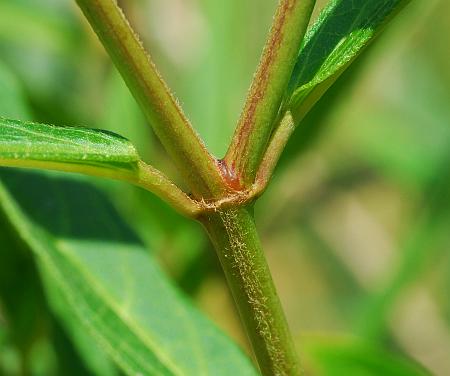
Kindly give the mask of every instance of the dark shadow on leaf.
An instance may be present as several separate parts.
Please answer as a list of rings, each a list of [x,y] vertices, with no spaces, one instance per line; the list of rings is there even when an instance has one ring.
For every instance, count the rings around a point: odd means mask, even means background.
[[[75,238],[79,240],[100,240],[112,242],[141,243],[131,229],[121,218],[116,210],[103,193],[92,185],[60,174],[45,174],[3,167],[0,171],[0,180],[10,192],[26,215],[35,223],[53,236],[67,238]]]

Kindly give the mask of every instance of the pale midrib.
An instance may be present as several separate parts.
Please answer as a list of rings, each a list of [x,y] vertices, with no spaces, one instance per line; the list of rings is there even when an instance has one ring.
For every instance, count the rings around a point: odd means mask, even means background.
[[[58,242],[58,246],[55,245],[55,249],[60,251],[79,273],[90,287],[90,290],[95,292],[99,298],[99,302],[103,300],[105,306],[109,306],[112,312],[116,314],[119,319],[125,324],[136,337],[141,340],[144,345],[153,351],[158,359],[160,359],[162,364],[175,375],[183,375],[182,371],[173,363],[168,355],[160,351],[158,345],[151,340],[151,336],[143,334],[150,331],[143,328],[138,324],[134,323],[129,319],[130,314],[122,309],[115,303],[113,298],[110,295],[96,280],[92,275],[73,255],[74,252],[68,244],[64,242]],[[138,353],[134,353],[136,357],[141,359],[144,364],[146,363],[145,359],[142,359]]]
[[[192,329],[192,325],[190,325],[188,319],[179,305],[175,306],[177,312],[179,313],[178,317],[182,320],[186,329],[189,333],[190,338],[195,339],[195,343],[199,343],[198,338],[198,331]],[[73,255],[74,251],[71,248],[66,242],[62,241],[57,243],[61,246],[61,249],[67,257],[74,264],[78,264],[80,269],[80,270],[85,269],[79,261]],[[197,374],[209,375],[209,369],[206,364],[204,358],[198,350],[198,346],[191,346],[191,349],[194,350],[197,355],[198,364],[203,370],[202,374],[198,369],[196,370]],[[99,290],[102,290],[105,296],[109,296],[108,300],[111,302],[114,302],[114,300],[109,293],[105,291],[101,286],[97,284]],[[126,310],[122,309],[118,306],[116,307],[119,312],[123,312],[123,317],[129,316]],[[91,273],[89,271],[85,271],[83,276],[91,276]],[[90,277],[84,279],[90,279],[92,283],[96,283],[94,278]],[[139,324],[135,326],[142,332],[144,329],[139,328]],[[128,300],[128,303],[131,303],[131,300]],[[152,342],[151,338],[147,339]],[[127,272],[123,274],[128,275]]]
[[[108,348],[112,356],[117,362],[119,364],[133,372],[136,372],[135,367],[130,366],[127,361],[123,361],[124,357],[129,356],[139,368],[138,371],[143,371],[144,369],[148,372],[155,372],[155,368],[159,366],[154,366],[146,359],[134,348],[130,347],[125,339],[119,342],[114,341],[117,345],[112,344],[111,335],[103,335],[101,328],[105,331],[112,331],[105,322],[103,315],[108,312],[107,302],[99,308],[101,309],[94,313],[94,309],[90,304],[86,304],[88,308],[92,313],[89,317],[85,317],[79,314],[80,319],[89,327],[91,332],[97,339],[101,343]],[[75,311],[77,311],[76,294],[73,293],[66,298],[70,303]],[[61,285],[64,285],[62,278],[55,275]],[[118,317],[125,323],[125,320],[118,315],[114,310],[110,310]],[[166,364],[160,362],[160,365],[168,369]],[[97,324],[101,327],[100,329],[96,330]],[[49,269],[53,267],[48,264]],[[49,258],[46,254],[45,258]],[[141,343],[145,345],[145,341]],[[80,293],[81,297],[84,294]],[[52,262],[50,259],[50,265]],[[133,332],[135,336],[137,335]]]

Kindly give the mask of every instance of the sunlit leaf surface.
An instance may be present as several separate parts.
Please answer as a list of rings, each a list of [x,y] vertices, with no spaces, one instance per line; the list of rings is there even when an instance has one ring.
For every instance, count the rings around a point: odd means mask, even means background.
[[[104,131],[84,128],[68,127],[62,127],[0,118],[0,164],[13,165],[28,167],[33,167],[33,162],[42,162],[83,166],[92,166],[115,169],[134,170],[139,159],[137,152],[129,141],[115,134]]]
[[[302,45],[297,62],[289,86],[288,92],[291,97],[289,105],[295,112],[307,111],[311,106],[338,77],[342,72],[363,50],[375,37],[390,18],[411,0],[332,0],[322,12],[318,20],[309,31]]]

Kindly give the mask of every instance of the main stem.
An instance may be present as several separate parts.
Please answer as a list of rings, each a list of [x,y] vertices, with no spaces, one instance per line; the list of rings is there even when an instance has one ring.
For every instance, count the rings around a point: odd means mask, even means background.
[[[229,286],[235,301],[261,371],[263,375],[298,375],[300,371],[296,353],[284,314],[256,231],[253,216],[250,208],[241,207],[221,210],[203,216],[201,220],[209,235],[215,247]]]

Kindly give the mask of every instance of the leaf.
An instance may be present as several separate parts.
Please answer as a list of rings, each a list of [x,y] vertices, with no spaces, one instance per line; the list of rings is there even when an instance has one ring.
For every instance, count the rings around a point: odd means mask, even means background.
[[[306,353],[305,357],[317,376],[376,376],[380,375],[387,376],[420,376],[431,375],[429,372],[414,362],[398,355],[394,355],[390,352],[366,344],[354,339],[342,337],[330,337],[309,339],[305,340],[303,347]]]
[[[65,331],[76,349],[78,354],[81,358],[86,369],[81,373],[76,368],[76,363],[73,358],[68,357],[64,357],[64,372],[72,371],[73,375],[81,374],[86,375],[91,374],[97,376],[116,376],[120,373],[110,359],[92,339],[90,335],[85,331],[83,326],[77,319],[75,314],[69,305],[65,303],[64,297],[61,295],[61,291],[58,287],[51,283],[51,278],[46,274],[42,274],[46,290],[46,295],[52,310],[63,326]],[[61,349],[60,343],[58,347],[58,355],[60,355]]]
[[[59,291],[63,301],[73,312],[76,319],[92,337],[114,360],[128,374],[157,375],[231,375],[235,374],[244,375],[256,374],[248,359],[237,349],[235,345],[185,301],[169,282],[142,244],[119,217],[105,197],[91,187],[76,181],[41,175],[20,173],[9,170],[2,173],[4,186],[0,186],[0,204],[21,238],[33,251],[37,259],[46,284]]]
[[[311,28],[307,34],[300,50],[299,56],[290,81],[288,91],[290,98],[288,105],[295,113],[302,117],[339,76],[378,34],[386,23],[402,8],[411,0],[332,0],[322,12],[318,20]]]
[[[72,127],[62,127],[0,118],[0,165],[4,165],[24,167],[45,167],[80,172],[93,167],[109,170],[133,171],[137,169],[139,157],[135,148],[130,142],[122,137],[112,133],[100,130]]]

